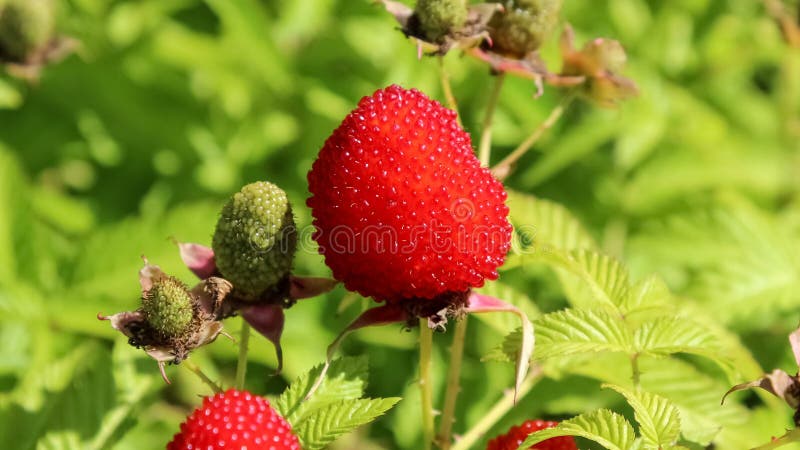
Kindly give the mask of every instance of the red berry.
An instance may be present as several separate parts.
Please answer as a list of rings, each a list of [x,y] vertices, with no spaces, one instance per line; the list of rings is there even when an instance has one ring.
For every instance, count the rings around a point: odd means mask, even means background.
[[[343,282],[348,289],[379,300],[432,299],[444,294],[467,292],[469,288],[482,286],[485,279],[495,279],[509,247],[512,228],[507,218],[506,193],[502,185],[475,157],[469,136],[457,123],[456,114],[417,90],[407,90],[393,84],[363,99],[326,141],[308,176],[311,196],[308,200],[317,230],[314,236],[335,278]]]
[[[518,426],[513,426],[505,435],[499,436],[489,442],[487,446],[487,450],[516,450],[523,441],[532,433],[543,429],[555,427],[559,423],[553,421],[533,420],[529,420]],[[548,439],[533,446],[529,449],[546,450],[578,450],[574,438],[567,436]]]
[[[288,450],[301,450],[297,437],[293,435],[290,424],[274,410],[266,399],[248,392],[229,389],[228,391],[204,398],[202,406],[194,411],[181,426],[181,430],[167,446],[167,450]]]

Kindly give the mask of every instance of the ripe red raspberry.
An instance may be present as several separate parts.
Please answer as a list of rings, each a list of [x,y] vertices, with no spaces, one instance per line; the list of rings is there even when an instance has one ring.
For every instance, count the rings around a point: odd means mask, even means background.
[[[181,430],[167,446],[167,450],[232,450],[236,449],[259,450],[301,450],[297,437],[293,435],[290,424],[275,411],[265,399],[245,391],[229,390],[204,399],[202,406],[194,411],[181,426]]]
[[[507,218],[506,193],[502,185],[475,157],[469,136],[457,123],[456,114],[417,90],[407,90],[393,84],[363,99],[326,141],[308,176],[311,196],[308,200],[317,230],[314,236],[335,278],[343,282],[348,289],[379,300],[432,299],[445,294],[462,293],[473,287],[482,286],[486,278],[494,280],[509,248],[512,228]]]
[[[497,437],[489,442],[487,446],[487,450],[516,450],[523,441],[532,433],[543,429],[555,427],[559,423],[553,421],[533,420],[529,420],[520,425],[514,426],[504,435]],[[563,436],[549,439],[530,447],[530,449],[543,450],[578,450],[574,438],[567,436]]]

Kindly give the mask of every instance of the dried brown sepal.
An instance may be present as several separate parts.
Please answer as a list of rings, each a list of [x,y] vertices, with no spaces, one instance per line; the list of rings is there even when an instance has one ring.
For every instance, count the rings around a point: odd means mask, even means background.
[[[459,29],[453,29],[439,37],[435,42],[428,41],[422,29],[419,18],[416,14],[415,10],[400,2],[389,0],[378,0],[400,25],[400,30],[415,42],[419,58],[422,54],[443,55],[453,49],[469,49],[479,46],[485,41],[490,39],[487,26],[495,12],[503,10],[502,5],[495,3],[482,3],[469,6],[465,23]]]
[[[283,362],[283,354],[280,341],[285,321],[284,309],[290,307],[298,300],[315,297],[331,290],[339,283],[334,279],[316,277],[306,277],[289,274],[274,286],[255,299],[250,296],[244,296],[227,280],[222,277],[217,267],[213,249],[200,244],[175,241],[178,246],[182,260],[192,272],[202,280],[192,291],[200,300],[203,310],[217,321],[238,314],[254,329],[273,343],[275,348],[278,362],[276,373],[281,373]]]
[[[547,81],[555,83],[583,78],[580,89],[582,95],[602,107],[614,108],[621,102],[638,94],[638,89],[633,81],[618,74],[626,63],[626,55],[623,47],[618,41],[601,38],[597,38],[587,42],[581,50],[576,49],[574,43],[575,39],[573,29],[567,24],[561,38],[561,49],[563,61],[562,71],[557,77]]]
[[[223,326],[219,319],[225,310],[226,298],[231,291],[231,285],[224,279],[213,277],[203,281],[187,292],[193,305],[191,326],[178,335],[165,335],[148,322],[148,315],[140,308],[135,311],[123,312],[108,316],[98,315],[98,319],[110,321],[113,328],[119,331],[128,338],[129,344],[142,349],[157,362],[164,381],[169,383],[164,370],[164,363],[177,364],[187,358],[192,350],[212,342],[222,333]],[[149,264],[145,258],[145,264],[139,273],[142,298],[146,298],[157,282],[168,277],[158,266]]]
[[[728,395],[734,392],[754,388],[760,388],[784,400],[788,405],[794,409],[800,408],[800,379],[796,376],[791,376],[782,370],[777,369],[772,372],[757,380],[733,386],[730,390],[726,392],[722,399],[722,403]]]

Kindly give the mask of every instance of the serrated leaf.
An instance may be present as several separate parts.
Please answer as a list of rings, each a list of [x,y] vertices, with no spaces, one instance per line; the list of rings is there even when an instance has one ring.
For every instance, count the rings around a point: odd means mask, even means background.
[[[520,327],[505,336],[502,343],[494,348],[482,358],[482,361],[510,362],[514,362],[521,349],[522,339],[522,331]]]
[[[555,427],[538,431],[528,436],[518,449],[526,449],[547,439],[562,436],[579,436],[593,441],[610,450],[629,450],[634,447],[636,439],[634,429],[623,416],[605,409],[599,410],[580,415],[562,422]]]
[[[322,449],[340,436],[349,432],[360,426],[370,422],[387,411],[402,399],[398,398],[383,398],[381,399],[359,399],[339,401],[316,410],[309,414],[298,424],[293,423],[293,429],[300,440],[304,450],[315,450]]]
[[[722,395],[728,388],[727,384],[702,373],[689,363],[673,358],[665,358],[653,359],[641,359],[639,366],[642,372],[641,385],[643,389],[669,399],[678,408],[681,419],[681,433],[685,439],[704,445],[708,445],[721,428],[728,426],[739,426],[747,421],[749,414],[746,408],[733,402],[720,407],[719,403]]]
[[[507,203],[510,210],[510,218],[515,227],[514,253],[523,253],[535,249],[540,250],[548,248],[564,250],[569,250],[585,248],[590,249],[596,248],[596,244],[591,236],[577,219],[562,205],[526,194],[509,190]]]
[[[680,420],[678,409],[667,399],[645,391],[632,391],[613,384],[604,384],[603,387],[612,389],[623,395],[634,410],[635,418],[639,425],[639,430],[644,442],[644,448],[655,450],[671,447],[677,441],[680,431]]]
[[[534,321],[536,346],[533,357],[537,360],[587,353],[616,352],[630,354],[635,353],[633,335],[622,320],[603,310],[590,311],[586,310],[567,309],[545,315]],[[521,330],[517,329],[508,334],[500,345],[491,350],[483,359],[487,361],[514,361],[519,353],[522,340]]]
[[[545,315],[535,321],[536,338],[537,344],[534,355],[535,359],[540,359],[584,353],[613,352],[631,353],[633,349],[633,336],[621,319],[603,310],[584,310],[568,309]]]
[[[656,356],[663,356],[675,353],[688,353],[703,356],[710,359],[719,365],[724,370],[730,370],[730,363],[721,356],[719,343],[712,333],[690,319],[678,317],[667,317],[653,320],[643,323],[634,333],[634,344],[638,353]]]
[[[607,255],[588,250],[577,250],[568,252],[556,250],[540,252],[529,257],[535,261],[543,262],[553,268],[558,275],[566,296],[573,306],[583,308],[591,308],[604,307],[616,312],[626,313],[621,307],[629,296],[630,283],[628,271],[615,259]]]
[[[674,301],[674,296],[662,279],[656,275],[652,275],[637,283],[630,288],[626,297],[622,300],[621,304],[622,310],[629,314],[642,311],[666,307],[673,307]]]
[[[275,403],[276,409],[294,426],[303,421],[305,417],[319,409],[340,401],[359,399],[364,393],[368,375],[368,359],[364,356],[357,357],[344,357],[333,360],[325,377],[315,394],[307,400],[302,401],[321,373],[322,365],[317,366],[293,382],[281,395]]]
[[[690,363],[671,357],[656,358],[644,357],[638,361],[641,374],[640,381],[641,389],[663,397],[669,400],[678,408],[681,420],[681,434],[685,440],[705,445],[709,444],[721,428],[740,426],[747,422],[751,412],[736,402],[726,402],[725,406],[720,406],[720,399],[730,386],[727,382],[716,379],[700,371]],[[628,387],[631,383],[630,360],[626,355],[613,354],[605,357],[591,357],[577,358],[567,367],[561,367],[564,372],[591,378],[604,382]]]

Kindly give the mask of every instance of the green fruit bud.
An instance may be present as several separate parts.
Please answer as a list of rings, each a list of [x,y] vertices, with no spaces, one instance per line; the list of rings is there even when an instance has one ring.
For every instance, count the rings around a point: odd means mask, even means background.
[[[24,62],[31,53],[44,46],[53,37],[55,30],[55,10],[52,0],[7,0],[0,4],[0,57],[17,62]]]
[[[457,30],[463,27],[466,21],[467,15],[467,8],[465,0],[419,0],[416,5],[415,14],[418,17],[421,30],[426,38],[430,42],[439,42],[442,38],[453,30]]]
[[[158,333],[168,339],[183,337],[191,327],[194,317],[194,302],[185,285],[176,278],[169,276],[163,276],[153,281],[152,287],[148,290],[143,298],[141,309],[148,324]]]
[[[238,193],[233,196],[223,208],[213,237],[212,244],[218,269],[227,280],[231,282],[236,290],[254,298],[274,287],[288,275],[290,271],[296,246],[297,235],[292,212],[285,192],[273,184],[266,182],[256,182],[246,186]]]
[[[493,42],[493,50],[499,53],[521,58],[529,53],[538,49],[554,28],[558,19],[562,0],[507,0],[499,3],[503,3],[506,9],[505,13],[496,13],[490,23],[491,35]]]

